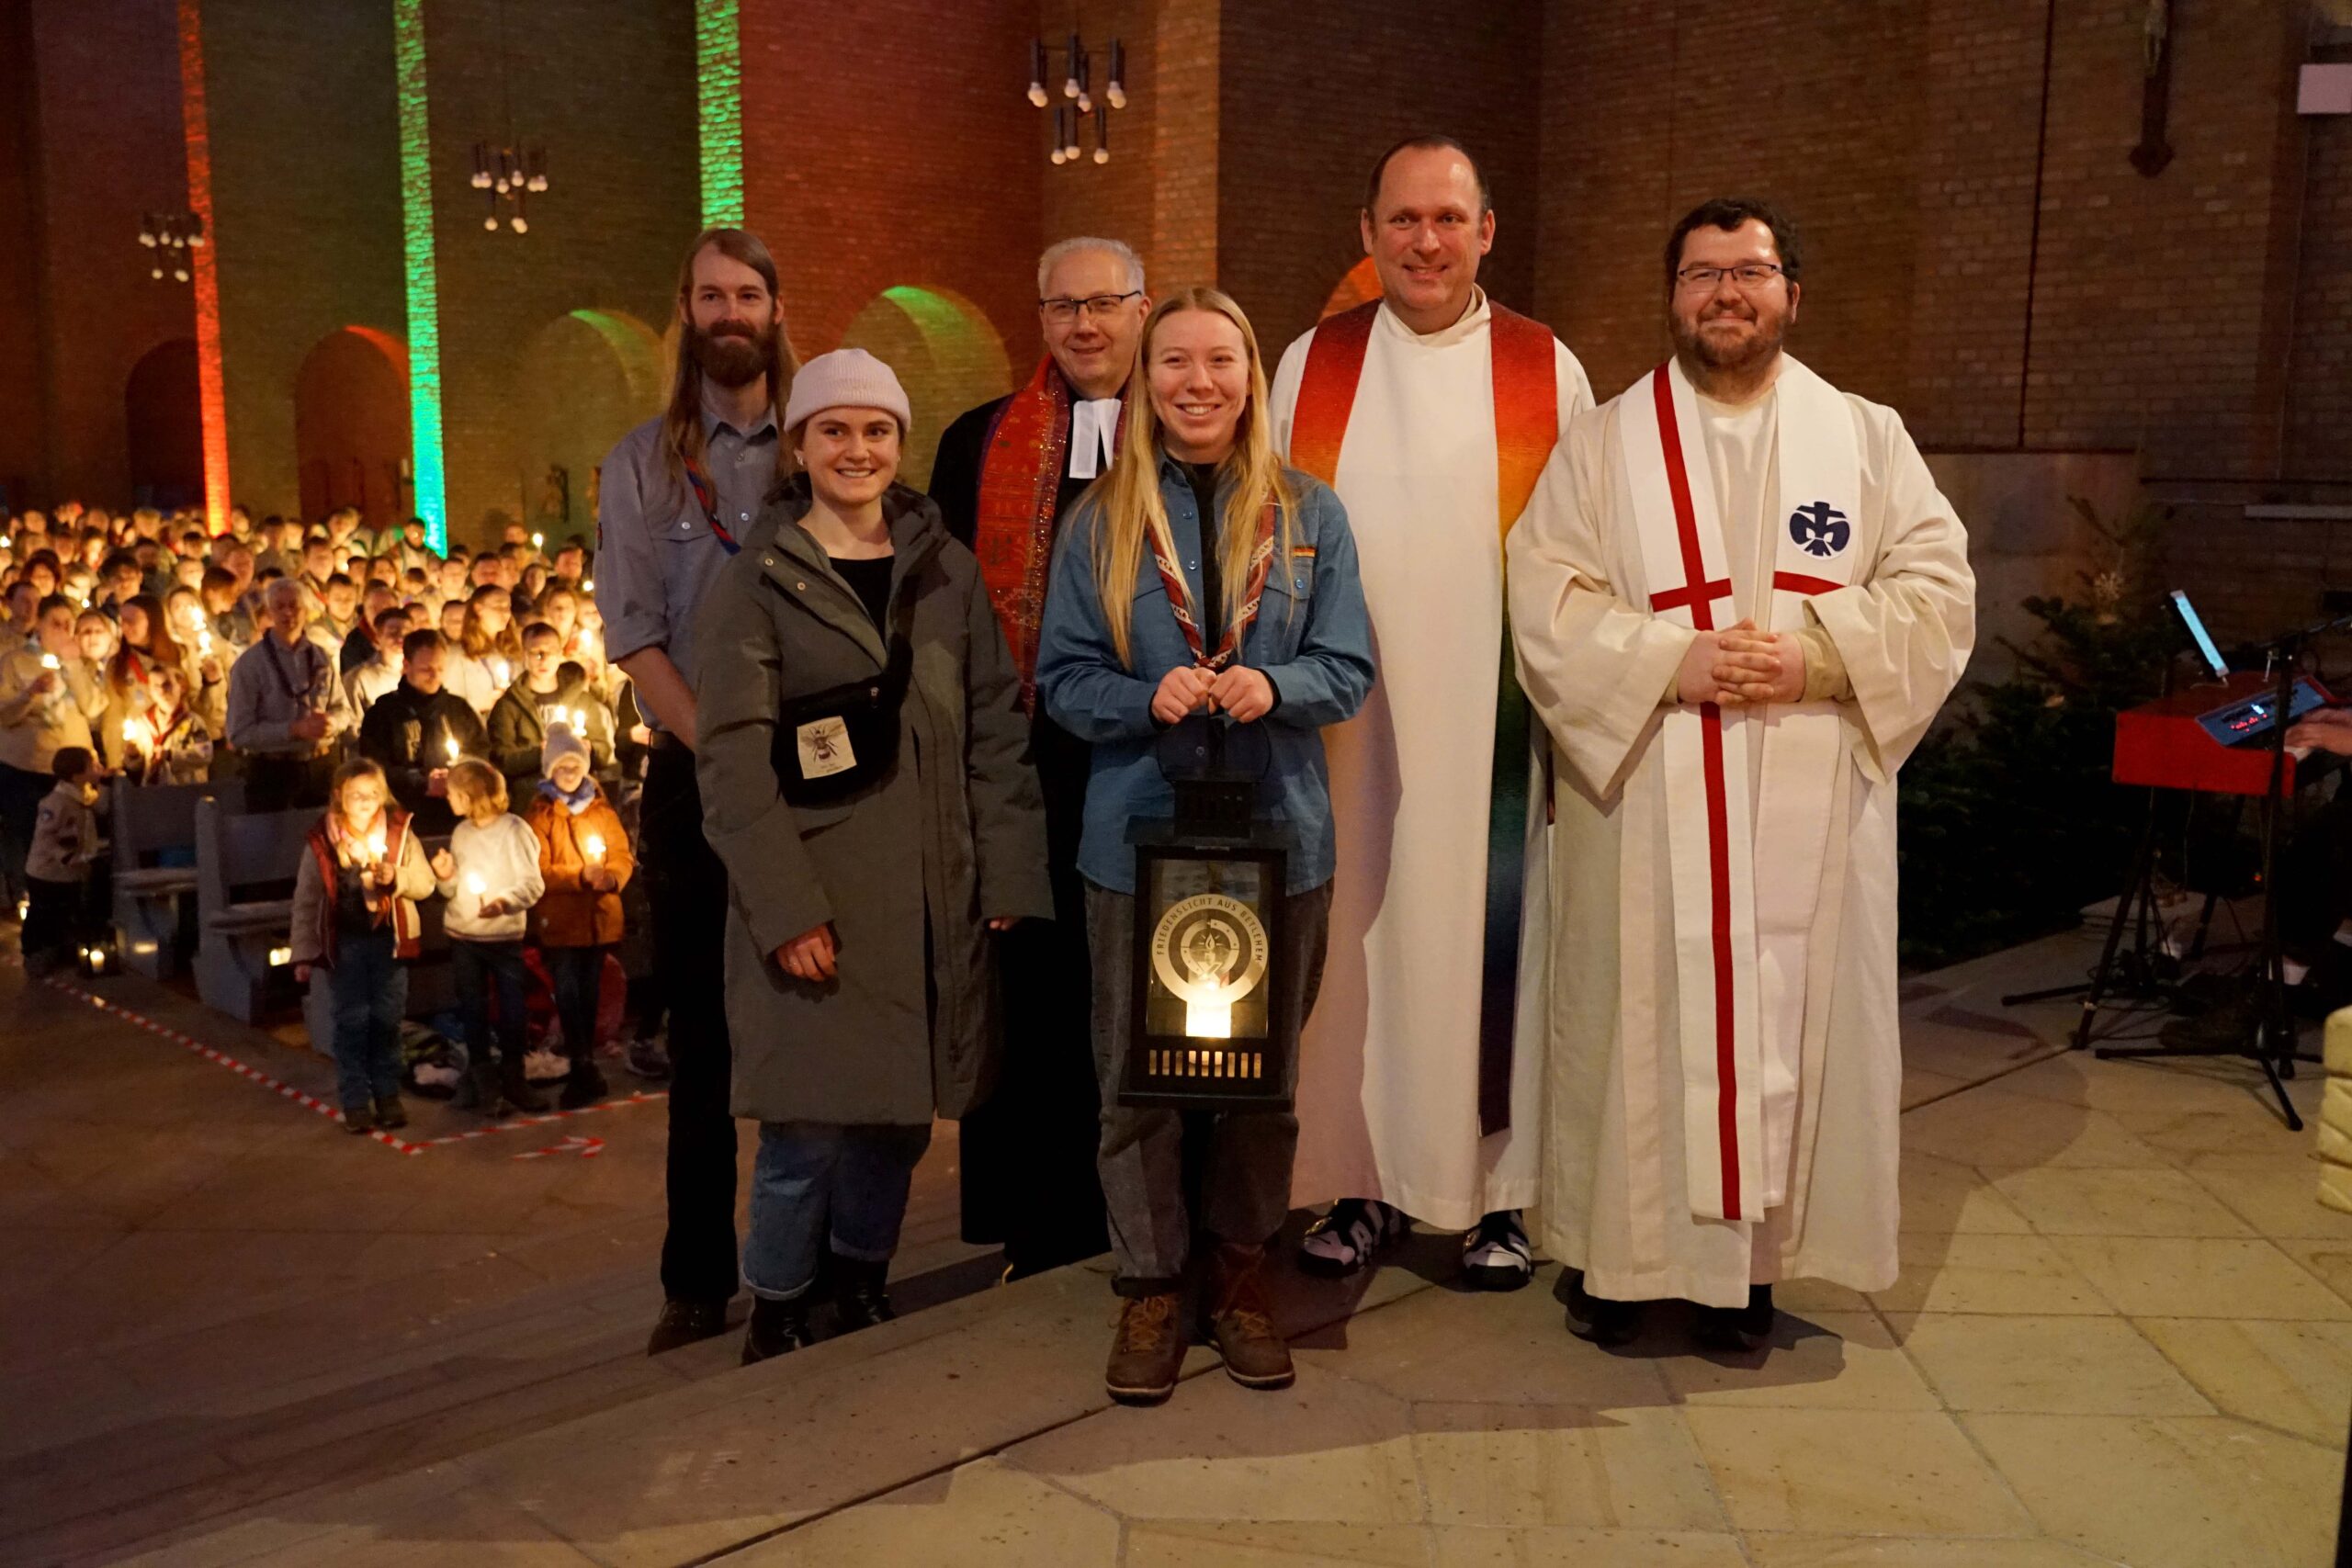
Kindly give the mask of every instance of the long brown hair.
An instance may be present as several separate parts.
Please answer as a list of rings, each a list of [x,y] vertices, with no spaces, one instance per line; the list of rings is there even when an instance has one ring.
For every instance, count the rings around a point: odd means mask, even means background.
[[[759,236],[741,228],[712,227],[699,234],[682,260],[677,287],[676,342],[668,374],[661,444],[671,481],[682,498],[686,492],[685,463],[701,460],[705,439],[702,425],[701,373],[693,353],[695,330],[691,304],[695,263],[706,249],[713,249],[758,273],[774,299],[778,296],[779,275],[771,252]],[[780,433],[791,382],[799,367],[783,321],[776,320],[765,374],[774,415]]]
[[[1140,341],[1137,374],[1129,380],[1123,439],[1111,473],[1098,484],[1100,505],[1091,543],[1097,589],[1114,646],[1122,661],[1133,666],[1130,614],[1148,536],[1171,559],[1175,554],[1159,479],[1163,440],[1148,386],[1151,350],[1156,332],[1168,318],[1187,310],[1204,310],[1223,315],[1236,325],[1247,350],[1250,394],[1237,426],[1234,447],[1219,465],[1220,483],[1229,486],[1221,519],[1220,570],[1225,626],[1234,625],[1241,612],[1261,513],[1270,501],[1278,508],[1275,565],[1286,567],[1295,537],[1296,498],[1272,449],[1267,408],[1268,389],[1259,343],[1238,303],[1217,288],[1185,288],[1159,301],[1147,318]]]
[[[186,658],[167,625],[162,602],[154,595],[142,592],[125,601],[125,608],[138,608],[146,617],[148,632],[146,646],[136,645],[119,636],[119,644],[106,673],[108,685],[117,696],[130,694],[142,683],[145,671],[162,663],[180,668]]]

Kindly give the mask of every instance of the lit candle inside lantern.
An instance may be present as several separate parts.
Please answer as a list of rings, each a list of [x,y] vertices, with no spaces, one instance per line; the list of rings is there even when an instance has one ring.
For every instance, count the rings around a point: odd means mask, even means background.
[[[380,865],[387,852],[387,843],[384,829],[379,825],[368,833],[366,842],[367,862],[371,867]]]
[[[511,682],[511,667],[508,661],[503,658],[492,660],[492,671],[496,682],[503,687]]]
[[[198,630],[198,645],[200,657],[209,657],[212,650],[212,637],[208,628],[199,626]]]
[[[459,742],[454,735],[445,736],[445,745],[448,761],[453,764],[459,760],[461,753]]]
[[[605,851],[605,842],[600,836],[592,833],[584,836],[582,841],[582,850],[591,864],[602,864]]]
[[[126,718],[121,725],[121,739],[128,745],[136,744],[138,725],[136,720]]]
[[[44,652],[40,659],[40,666],[44,671],[56,671],[62,668],[60,660],[55,654]]]
[[[1194,1039],[1229,1039],[1231,1032],[1231,1009],[1229,1005],[1212,1003],[1187,1002],[1185,1033]]]

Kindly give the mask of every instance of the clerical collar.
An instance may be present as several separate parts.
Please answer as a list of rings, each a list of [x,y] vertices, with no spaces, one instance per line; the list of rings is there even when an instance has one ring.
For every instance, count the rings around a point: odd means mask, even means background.
[[[1482,289],[1474,284],[1473,293],[1464,312],[1453,323],[1427,333],[1417,333],[1385,303],[1380,312],[1406,342],[1430,348],[1447,347],[1468,337],[1489,320],[1488,299]]]
[[[1092,480],[1114,460],[1116,439],[1123,400],[1118,397],[1087,400],[1073,396],[1069,466],[1069,478]]]

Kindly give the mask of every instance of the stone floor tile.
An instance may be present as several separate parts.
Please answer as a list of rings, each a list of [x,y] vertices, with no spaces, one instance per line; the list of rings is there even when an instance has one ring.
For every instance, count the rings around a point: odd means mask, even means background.
[[[2352,1324],[2149,1318],[2134,1320],[2155,1347],[2225,1415],[2289,1431],[2313,1442],[2343,1448],[2346,1436],[2346,1411],[2352,1408]]]
[[[2107,1313],[2112,1309],[2048,1239],[2037,1235],[1965,1234],[1903,1235],[1899,1239],[1901,1274],[1894,1285],[1871,1298],[1878,1308],[1892,1314],[1931,1311],[2040,1314]]]
[[[1903,1344],[1947,1406],[1954,1410],[2098,1415],[2190,1416],[2213,1414],[2213,1407],[2129,1321],[2119,1317],[1960,1315],[1926,1314],[1911,1321]]]
[[[2051,1241],[2117,1311],[2129,1315],[2335,1320],[2352,1317],[2352,1308],[2269,1241],[2210,1238],[2062,1236]]]
[[[1708,1471],[1678,1412],[1668,1406],[1600,1412],[1558,1406],[1426,1404],[1414,1406],[1412,1447],[1432,1524],[1491,1528],[1569,1527],[1605,1530],[1723,1531],[1729,1528],[1714,1497]]]
[[[1913,1066],[1906,1052],[1906,1058],[1903,1070],[1899,1106],[1906,1111],[1968,1089],[1973,1080]]]
[[[311,1568],[331,1562],[337,1568],[430,1568],[458,1562],[483,1568],[583,1568],[596,1560],[551,1532],[523,1511],[477,1493],[463,1491],[368,1524],[343,1527],[245,1561],[243,1568]]]
[[[2266,1087],[2258,1095],[2252,1087],[2233,1086],[2219,1097],[2202,1092],[2187,1103],[2158,1105],[2153,1100],[2145,1107],[2114,1111],[2115,1118],[2130,1132],[2176,1163],[2188,1165],[2203,1158],[2264,1156],[2283,1157],[2308,1152],[2312,1135],[2308,1129],[2299,1135],[2285,1129]]]
[[[1918,1233],[1982,1233],[2030,1234],[2032,1226],[1980,1171],[1968,1165],[1908,1148],[1903,1152],[1899,1177],[1904,1231]]]
[[[2245,1236],[2255,1234],[2246,1224],[2183,1172],[2171,1169],[2128,1169],[2106,1168],[2048,1168],[2003,1173],[1994,1185],[2042,1235],[2197,1236]]]
[[[938,1562],[975,1568],[1114,1567],[1119,1560],[1121,1528],[1116,1517],[1043,1481],[993,1461],[980,1461],[908,1485],[713,1561],[729,1568],[873,1568],[876,1564]]]
[[[2316,1199],[2320,1168],[2313,1158],[2293,1156],[2257,1159],[2231,1156],[2195,1161],[2187,1168],[2188,1174],[2259,1233],[2275,1239],[2325,1240],[2352,1243],[2352,1214],[2322,1205]]]
[[[1351,1525],[1323,1522],[1200,1521],[1158,1519],[1127,1527],[1125,1568],[1427,1568],[1430,1561],[1430,1532],[1421,1524]]]
[[[1926,1105],[1903,1115],[1904,1146],[1996,1173],[2053,1165],[2122,1168],[2162,1168],[2170,1163],[2160,1152],[2131,1134],[2110,1113],[2060,1100],[2009,1092],[2010,1079]]]
[[[1661,1358],[1659,1370],[1679,1402],[1695,1406],[1746,1406],[1886,1410],[1935,1410],[1939,1403],[1883,1321],[1868,1312],[1781,1314],[1768,1348],[1747,1356],[1682,1353]]]
[[[2014,1540],[1837,1537],[1753,1532],[1745,1538],[1752,1568],[2116,1568],[2112,1559],[2091,1554],[2066,1544],[2042,1540]]]
[[[1114,1408],[1013,1446],[1003,1456],[1008,1462],[1108,1506],[1130,1521],[1164,1518],[1419,1523],[1426,1512],[1413,1461],[1409,1412],[1403,1404],[1378,1391],[1306,1367],[1291,1390],[1270,1393],[1245,1390],[1216,1371],[1180,1385],[1169,1404],[1150,1409]]]
[[[2026,1067],[1999,1080],[2003,1093],[2053,1100],[2124,1116],[2177,1117],[2200,1111],[2267,1119],[2269,1126],[2278,1126],[2275,1108],[2264,1110],[2270,1102],[2266,1079],[2252,1064],[2221,1057],[2100,1061],[2089,1053],[2068,1053]]]
[[[1430,1568],[1744,1568],[1747,1561],[1736,1536],[1713,1533],[1610,1531],[1563,1527],[1507,1529],[1434,1529],[1435,1555]]]
[[[2287,1239],[2276,1243],[2280,1248],[2346,1302],[2352,1302],[2352,1243]]]
[[[2344,1461],[2338,1451],[2223,1417],[2164,1418],[1979,1414],[1962,1418],[2048,1535],[2141,1568],[2315,1568],[2330,1560]]]
[[[1502,1404],[1538,1404],[1591,1408],[1660,1403],[1668,1396],[1656,1371],[1645,1356],[1601,1351],[1567,1331],[1565,1307],[1557,1297],[1558,1269],[1546,1266],[1526,1288],[1501,1293],[1431,1289],[1293,1343],[1300,1361],[1384,1390],[1404,1400]]]
[[[1741,1530],[1790,1530],[1830,1534],[2024,1536],[2034,1533],[2026,1513],[1950,1416],[1944,1413],[1691,1407],[1686,1416],[1736,1528]]]

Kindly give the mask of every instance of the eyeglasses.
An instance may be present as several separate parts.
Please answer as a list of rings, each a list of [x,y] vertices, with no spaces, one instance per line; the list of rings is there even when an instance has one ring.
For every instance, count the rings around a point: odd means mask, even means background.
[[[1082,310],[1095,317],[1105,316],[1128,300],[1141,297],[1142,291],[1138,289],[1118,294],[1104,294],[1083,298],[1051,298],[1039,300],[1040,310],[1048,321],[1057,323],[1068,323],[1075,321]]]
[[[1728,275],[1741,290],[1751,290],[1762,288],[1774,278],[1783,275],[1783,267],[1775,264],[1746,264],[1731,267],[1694,266],[1680,269],[1676,275],[1678,285],[1686,289],[1713,291]]]

